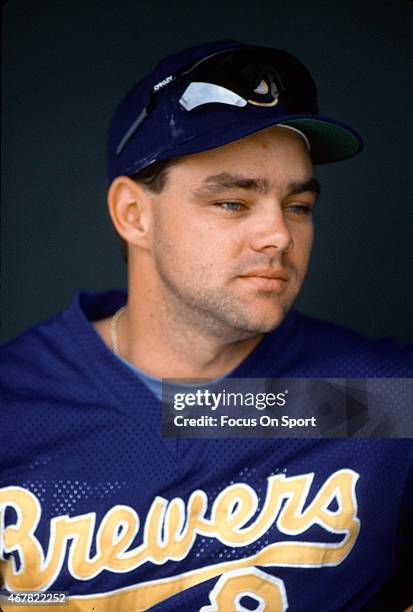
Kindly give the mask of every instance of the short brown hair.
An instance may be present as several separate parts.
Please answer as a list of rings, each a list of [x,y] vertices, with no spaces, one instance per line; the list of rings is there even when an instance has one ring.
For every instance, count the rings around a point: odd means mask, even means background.
[[[154,193],[159,194],[165,188],[169,171],[171,167],[177,164],[181,158],[175,158],[173,159],[156,161],[130,176],[131,179],[143,185],[148,190]],[[127,242],[121,237],[121,246],[123,259],[127,262]]]

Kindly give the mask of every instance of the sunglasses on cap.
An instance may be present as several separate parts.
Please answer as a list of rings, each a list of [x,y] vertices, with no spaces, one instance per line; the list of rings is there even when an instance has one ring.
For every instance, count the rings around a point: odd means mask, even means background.
[[[292,114],[318,114],[316,88],[311,76],[302,63],[287,52],[276,49],[249,46],[229,49],[211,54],[174,75],[170,75],[159,82],[152,88],[149,102],[140,112],[120,141],[116,149],[116,155],[120,154],[129,140],[156,106],[158,96],[167,91],[176,93],[180,109],[189,112],[207,104],[222,104],[241,108],[250,105],[264,107],[272,107],[282,104]]]

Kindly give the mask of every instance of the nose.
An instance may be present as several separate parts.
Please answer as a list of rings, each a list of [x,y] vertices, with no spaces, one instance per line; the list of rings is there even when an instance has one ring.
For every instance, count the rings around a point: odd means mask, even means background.
[[[285,219],[283,211],[280,205],[272,202],[270,206],[266,206],[262,211],[251,233],[250,245],[253,250],[258,251],[263,251],[274,254],[277,252],[282,253],[291,251],[294,245],[292,234],[290,229]]]

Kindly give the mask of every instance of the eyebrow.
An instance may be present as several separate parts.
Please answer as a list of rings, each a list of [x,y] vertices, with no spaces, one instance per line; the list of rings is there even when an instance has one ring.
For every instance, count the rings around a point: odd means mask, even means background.
[[[233,189],[243,189],[265,194],[270,190],[270,183],[266,178],[260,177],[249,177],[244,175],[234,174],[224,172],[219,174],[206,177],[200,187],[194,191],[194,195],[199,197],[217,194],[223,191]],[[319,181],[314,177],[301,181],[293,181],[287,184],[287,195],[292,195],[307,192],[315,193],[317,197],[320,194],[321,188]]]

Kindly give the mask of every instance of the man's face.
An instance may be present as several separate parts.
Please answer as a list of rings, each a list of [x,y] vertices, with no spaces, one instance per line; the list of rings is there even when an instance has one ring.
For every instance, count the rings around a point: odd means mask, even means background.
[[[286,128],[273,127],[225,146],[188,157],[170,170],[165,188],[154,200],[154,229],[151,250],[160,292],[172,315],[214,335],[224,338],[242,339],[268,332],[278,326],[299,292],[308,266],[313,237],[312,211],[317,195],[317,182],[313,177],[311,161],[302,137]]]

